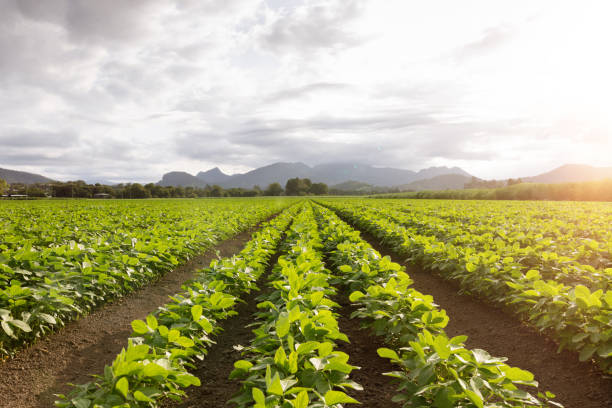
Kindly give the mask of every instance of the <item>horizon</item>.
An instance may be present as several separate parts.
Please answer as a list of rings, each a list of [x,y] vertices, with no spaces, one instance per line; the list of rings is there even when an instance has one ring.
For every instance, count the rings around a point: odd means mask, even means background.
[[[138,2],[7,1],[3,7],[0,76],[0,167],[40,174],[59,180],[101,180],[144,183],[171,171],[197,172],[217,167],[227,174],[243,173],[276,162],[304,162],[311,166],[336,160],[415,171],[431,167],[458,167],[481,179],[503,179],[535,176],[571,162],[601,167],[612,167],[612,122],[607,105],[612,86],[608,78],[612,59],[605,51],[612,29],[606,19],[612,6],[599,2],[520,1],[509,3],[478,0],[463,2],[436,1],[425,4],[410,4],[397,0],[381,3],[373,0],[325,1],[235,0],[223,3],[187,1],[178,4],[165,0]]]

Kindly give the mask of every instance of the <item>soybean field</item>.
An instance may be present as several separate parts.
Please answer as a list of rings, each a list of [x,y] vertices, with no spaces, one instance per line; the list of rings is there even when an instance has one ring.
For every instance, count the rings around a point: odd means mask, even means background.
[[[324,197],[315,199],[283,197],[279,198],[0,202],[0,406],[115,407],[272,407],[291,408],[367,406],[372,407],[599,407],[612,406],[612,205],[601,203],[575,203],[427,200],[392,200]]]

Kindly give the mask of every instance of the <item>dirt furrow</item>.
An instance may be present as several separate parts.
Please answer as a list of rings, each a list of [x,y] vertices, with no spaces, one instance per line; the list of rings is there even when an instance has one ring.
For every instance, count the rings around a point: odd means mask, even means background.
[[[235,347],[240,346],[248,346],[253,335],[251,325],[254,321],[254,314],[257,310],[257,303],[256,298],[261,292],[253,292],[244,299],[245,303],[241,303],[236,309],[238,314],[223,322],[223,331],[214,338],[215,344],[211,346],[205,359],[191,372],[201,380],[201,387],[190,387],[186,390],[187,396],[180,404],[167,401],[161,406],[164,408],[214,408],[226,406],[227,401],[231,399],[240,389],[241,383],[236,380],[232,381],[228,378],[233,368],[233,363],[242,358],[240,351]]]
[[[493,355],[507,357],[509,365],[516,366],[531,371],[540,385],[540,389],[553,392],[558,397],[554,400],[561,403],[567,408],[601,408],[612,407],[612,378],[607,377],[593,364],[579,362],[577,354],[569,351],[557,352],[557,346],[554,341],[518,320],[516,317],[493,305],[472,296],[459,294],[459,287],[454,283],[410,263],[403,262],[402,257],[383,246],[370,234],[362,232],[362,237],[383,255],[389,255],[395,261],[405,266],[407,272],[414,281],[414,287],[422,293],[432,295],[436,303],[447,312],[450,318],[446,331],[449,336],[468,335],[467,347],[484,349]]]
[[[11,359],[0,364],[0,407],[22,408],[51,407],[56,398],[54,394],[67,392],[70,388],[67,383],[84,383],[90,381],[92,374],[102,373],[105,364],[110,363],[126,344],[128,338],[132,331],[130,323],[135,319],[142,319],[168,301],[168,297],[181,291],[181,285],[191,278],[195,270],[208,266],[211,261],[217,257],[217,251],[221,257],[230,256],[239,252],[257,227],[255,227],[221,243],[165,275],[158,280],[123,298],[101,307],[90,314],[70,323],[64,328],[37,342]]]
[[[338,349],[349,355],[349,364],[360,367],[360,369],[352,371],[350,375],[351,379],[363,387],[363,391],[350,390],[348,394],[358,400],[363,407],[374,408],[387,408],[400,406],[390,401],[397,392],[397,386],[391,378],[383,375],[383,373],[397,370],[389,361],[378,356],[377,349],[385,346],[369,329],[361,328],[359,319],[350,319],[350,315],[353,311],[347,299],[343,301],[336,299],[342,306],[338,320],[340,331],[349,337],[350,343],[339,342]]]

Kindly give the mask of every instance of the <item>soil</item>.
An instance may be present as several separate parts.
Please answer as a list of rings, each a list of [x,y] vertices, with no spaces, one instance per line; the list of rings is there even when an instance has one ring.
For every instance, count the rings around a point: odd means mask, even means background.
[[[388,408],[399,405],[391,401],[392,397],[397,393],[397,385],[392,378],[383,375],[383,373],[397,370],[389,361],[378,356],[377,349],[385,346],[369,329],[361,328],[359,320],[348,318],[353,311],[347,299],[336,300],[343,307],[339,310],[340,316],[338,320],[340,331],[348,336],[350,343],[339,342],[338,349],[349,355],[349,364],[360,367],[360,369],[351,371],[350,378],[362,386],[364,391],[348,390],[348,394],[360,402],[364,407],[373,408]]]
[[[555,401],[561,403],[567,408],[612,408],[612,378],[605,376],[601,370],[590,362],[579,362],[577,353],[568,351],[557,353],[557,344],[552,340],[535,329],[520,321],[516,317],[496,306],[472,296],[460,294],[458,285],[418,266],[410,263],[402,262],[402,257],[379,244],[375,237],[363,232],[361,236],[382,254],[391,256],[393,260],[405,266],[407,272],[414,282],[414,287],[422,293],[432,295],[436,303],[445,310],[450,318],[446,331],[449,336],[468,335],[466,345],[471,348],[479,348],[485,350],[494,356],[504,356],[508,358],[507,364],[531,371],[539,383],[539,390],[550,391],[556,395]]]
[[[251,292],[237,308],[238,314],[223,322],[223,331],[214,339],[216,343],[209,350],[208,354],[202,362],[198,364],[197,369],[191,372],[201,380],[201,386],[186,389],[187,397],[180,403],[166,401],[162,404],[163,408],[175,407],[186,408],[213,408],[229,406],[225,404],[239,391],[241,384],[239,380],[228,380],[229,376],[234,367],[232,363],[243,358],[240,352],[236,350],[234,346],[247,346],[253,336],[252,329],[249,325],[254,322],[253,314],[257,311],[257,303],[256,298],[260,293]]]
[[[82,384],[91,381],[91,375],[103,372],[104,366],[112,361],[125,345],[132,331],[130,323],[135,319],[142,319],[168,301],[168,297],[181,291],[181,285],[193,277],[194,271],[209,265],[217,256],[226,257],[238,253],[258,226],[221,243],[166,274],[157,281],[148,285],[133,293],[97,309],[90,314],[70,323],[65,327],[41,340],[0,365],[0,407],[22,408],[51,407],[56,399],[55,394],[68,392],[71,388],[68,383]]]

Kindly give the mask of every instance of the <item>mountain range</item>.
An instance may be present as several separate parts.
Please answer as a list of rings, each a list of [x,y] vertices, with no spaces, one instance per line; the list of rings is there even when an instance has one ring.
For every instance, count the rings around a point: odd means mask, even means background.
[[[442,175],[454,174],[464,176],[467,180],[473,176],[458,167],[432,167],[415,172],[414,171],[394,168],[378,167],[355,163],[329,163],[311,167],[303,163],[286,163],[280,162],[255,169],[246,173],[230,175],[225,174],[216,167],[205,172],[199,172],[196,176],[183,172],[171,172],[165,174],[159,184],[164,186],[175,185],[202,187],[216,184],[226,188],[238,187],[243,188],[251,188],[258,184],[262,189],[274,182],[278,182],[283,186],[291,177],[308,178],[313,182],[321,182],[333,186],[349,181],[355,181],[375,186],[388,187],[398,186]]]
[[[165,186],[190,186],[203,187],[216,184],[226,188],[238,187],[251,188],[258,184],[262,189],[274,182],[279,182],[283,187],[289,178],[309,178],[314,182],[323,182],[338,190],[365,191],[374,191],[382,187],[395,187],[401,190],[432,190],[461,189],[473,176],[458,167],[431,167],[417,172],[394,168],[384,168],[354,163],[330,163],[311,167],[303,163],[275,163],[241,174],[227,175],[217,167],[194,175],[179,171],[166,173],[158,184]],[[548,183],[577,182],[612,178],[612,167],[599,167],[577,164],[566,164],[550,171],[531,177],[522,177],[523,182]],[[0,168],[0,178],[10,183],[21,183],[30,184],[55,182],[50,178],[37,174],[14,170]]]

